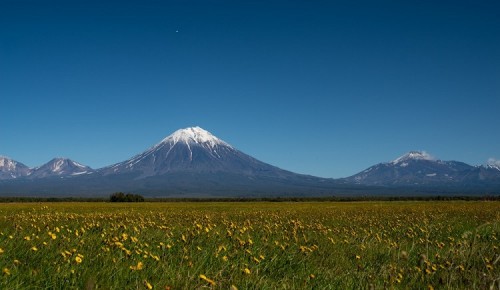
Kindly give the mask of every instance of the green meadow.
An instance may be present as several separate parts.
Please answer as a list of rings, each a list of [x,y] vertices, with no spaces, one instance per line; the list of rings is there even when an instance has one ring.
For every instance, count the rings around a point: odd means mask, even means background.
[[[103,202],[31,203],[0,203],[0,289],[370,289],[500,289],[500,202],[466,201],[407,202],[235,202],[107,203]]]

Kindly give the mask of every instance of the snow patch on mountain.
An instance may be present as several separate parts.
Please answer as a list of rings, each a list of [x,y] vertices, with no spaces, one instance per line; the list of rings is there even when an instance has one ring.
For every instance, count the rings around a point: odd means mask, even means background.
[[[61,158],[59,158],[53,163],[52,164],[52,169],[51,167],[52,172],[61,172],[63,168],[64,163],[65,165],[65,160]]]
[[[500,160],[494,159],[496,158],[489,158],[486,165],[487,168],[499,170],[500,172]]]
[[[73,176],[85,174],[89,174],[89,172],[87,171],[83,171],[81,172],[77,172],[70,174]]]

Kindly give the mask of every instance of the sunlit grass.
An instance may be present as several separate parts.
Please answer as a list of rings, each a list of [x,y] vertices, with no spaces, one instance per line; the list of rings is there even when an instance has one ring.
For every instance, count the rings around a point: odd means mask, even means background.
[[[127,289],[190,289],[202,287],[226,289],[290,289],[313,288],[319,289],[400,288],[436,288],[485,289],[500,286],[499,242],[500,202],[362,202],[340,203],[325,202],[283,203],[148,203],[126,204],[104,203],[36,203],[0,204],[0,289],[32,288]]]

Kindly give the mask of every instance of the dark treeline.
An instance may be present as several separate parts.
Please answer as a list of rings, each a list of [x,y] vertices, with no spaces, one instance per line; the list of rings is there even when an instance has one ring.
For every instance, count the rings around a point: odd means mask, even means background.
[[[127,193],[127,194],[121,192],[117,192],[110,195],[109,201],[112,202],[144,202],[145,200],[143,196],[136,194]]]
[[[139,201],[154,202],[346,202],[369,201],[456,201],[460,200],[465,201],[500,201],[500,195],[466,196],[375,196],[331,197],[260,197],[256,198],[248,197],[239,197],[233,198],[228,197],[192,198],[145,198],[136,194],[124,194],[113,197],[114,194],[109,197],[94,197],[90,198],[80,197],[0,197],[0,203],[19,202],[135,202]]]
[[[21,202],[105,202],[109,201],[109,198],[97,197],[88,197],[90,198],[84,197],[0,197],[0,203]]]

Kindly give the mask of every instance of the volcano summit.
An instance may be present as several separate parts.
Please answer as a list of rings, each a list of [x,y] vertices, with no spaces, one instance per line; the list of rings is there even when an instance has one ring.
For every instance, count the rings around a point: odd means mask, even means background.
[[[105,176],[117,174],[132,173],[137,175],[137,179],[164,175],[170,173],[223,173],[240,174],[246,176],[254,176],[259,175],[273,177],[284,177],[294,175],[293,173],[275,167],[257,160],[239,151],[227,143],[211,134],[211,133],[199,127],[192,127],[178,130],[160,142],[144,152],[135,156],[130,159],[104,168],[98,171]]]

